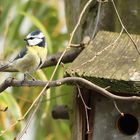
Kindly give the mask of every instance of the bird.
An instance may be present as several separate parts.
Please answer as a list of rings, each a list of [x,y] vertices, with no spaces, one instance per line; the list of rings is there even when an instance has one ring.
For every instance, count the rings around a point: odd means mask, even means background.
[[[45,38],[45,35],[39,30],[35,30],[27,35],[24,40],[26,43],[26,45],[14,59],[7,64],[4,65],[0,67],[0,71],[3,71],[8,68],[13,68],[24,74],[24,80],[26,79],[28,75],[34,79],[31,73],[34,72],[40,68],[44,63],[47,57],[47,42]]]

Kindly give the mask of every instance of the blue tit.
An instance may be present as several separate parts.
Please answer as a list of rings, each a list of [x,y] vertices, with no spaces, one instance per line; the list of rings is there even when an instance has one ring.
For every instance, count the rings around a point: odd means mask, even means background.
[[[47,55],[47,43],[45,41],[45,37],[43,33],[41,31],[37,30],[28,34],[24,40],[26,42],[26,46],[18,55],[15,59],[8,64],[4,66],[0,67],[0,71],[2,71],[7,68],[11,67],[25,74],[29,74],[35,71],[40,68],[44,63],[46,59]]]

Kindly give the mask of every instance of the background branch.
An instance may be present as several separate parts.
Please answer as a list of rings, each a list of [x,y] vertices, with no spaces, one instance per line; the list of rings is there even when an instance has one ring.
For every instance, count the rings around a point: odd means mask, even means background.
[[[73,61],[79,54],[83,49],[85,47],[80,46],[82,47],[79,46],[79,48],[68,50],[63,57],[61,61],[63,63],[69,63]],[[63,52],[58,52],[58,53],[50,55],[48,55],[44,64],[42,67],[43,68],[51,66],[55,66],[57,63],[59,59]],[[11,68],[7,68],[9,69],[6,69],[2,72],[15,72],[18,70]]]
[[[61,61],[63,63],[68,63],[73,61],[79,54],[83,49],[84,48],[75,48],[77,49],[72,49],[66,52]],[[58,60],[62,54],[62,52],[59,52],[59,53],[48,56],[43,66],[41,67],[43,68],[51,66],[55,66],[57,64]]]
[[[21,81],[13,79],[10,79],[10,78],[4,81],[0,86],[0,92],[4,91],[7,88],[12,86],[14,87],[29,86],[27,87],[36,86],[40,86],[44,87],[47,83],[47,89],[51,87],[62,86],[60,85],[67,84],[71,84],[73,85],[78,84],[83,86],[87,88],[88,89],[90,89],[97,92],[98,93],[102,94],[102,95],[107,97],[111,99],[122,100],[132,100],[130,101],[139,100],[140,102],[140,96],[121,96],[113,94],[105,89],[83,78],[79,77],[67,77],[65,78],[64,78],[57,80],[49,82],[43,81]]]

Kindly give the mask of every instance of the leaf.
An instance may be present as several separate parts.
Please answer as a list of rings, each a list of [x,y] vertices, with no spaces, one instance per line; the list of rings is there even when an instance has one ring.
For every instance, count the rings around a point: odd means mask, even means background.
[[[0,100],[0,104],[3,105],[7,106],[8,107],[8,111],[11,113],[12,117],[16,119],[16,120],[20,118],[21,116],[21,112],[20,108],[15,99],[12,95],[12,94],[9,93],[9,94],[5,92],[2,94],[1,93]]]

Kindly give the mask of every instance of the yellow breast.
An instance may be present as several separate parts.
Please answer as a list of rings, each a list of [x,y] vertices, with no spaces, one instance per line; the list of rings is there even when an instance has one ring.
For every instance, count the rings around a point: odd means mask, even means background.
[[[26,48],[28,49],[26,55],[21,58],[15,61],[14,66],[15,64],[16,69],[22,72],[31,72],[36,71],[39,67],[41,61],[43,65],[44,61],[45,62],[47,54],[47,48],[40,47],[36,46],[34,46]]]

